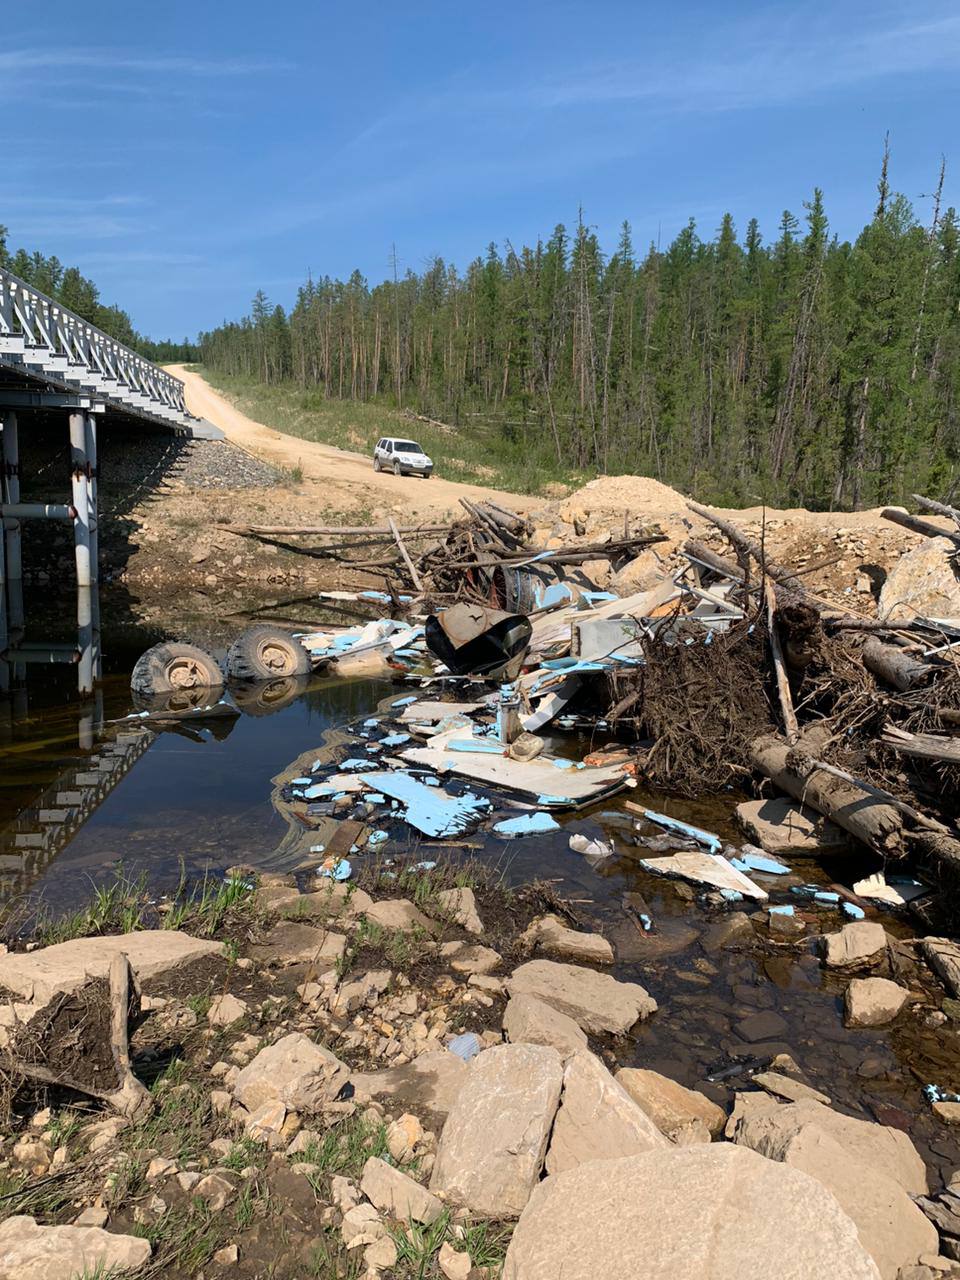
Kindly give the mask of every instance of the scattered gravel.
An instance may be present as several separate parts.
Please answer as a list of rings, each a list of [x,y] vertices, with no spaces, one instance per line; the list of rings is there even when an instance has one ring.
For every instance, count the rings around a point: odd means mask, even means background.
[[[169,480],[188,488],[229,489],[272,487],[281,479],[280,474],[275,468],[251,456],[240,449],[224,441],[198,441],[185,442],[169,472]]]

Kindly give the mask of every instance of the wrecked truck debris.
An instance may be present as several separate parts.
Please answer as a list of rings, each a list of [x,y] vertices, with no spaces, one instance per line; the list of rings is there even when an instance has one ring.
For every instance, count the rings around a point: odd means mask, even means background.
[[[427,648],[454,674],[491,679],[496,678],[513,679],[518,675],[530,642],[532,630],[529,620],[523,616],[465,604],[459,604],[426,618],[425,633]]]

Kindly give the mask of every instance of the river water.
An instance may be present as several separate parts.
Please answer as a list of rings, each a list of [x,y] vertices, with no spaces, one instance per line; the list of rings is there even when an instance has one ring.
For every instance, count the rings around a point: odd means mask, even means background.
[[[800,945],[780,945],[759,928],[755,946],[713,948],[710,931],[724,914],[704,906],[682,886],[651,876],[637,864],[650,851],[638,845],[634,820],[620,798],[565,818],[559,832],[509,842],[479,833],[477,856],[496,863],[512,883],[549,879],[589,927],[599,928],[615,943],[618,977],[640,982],[659,1000],[659,1012],[639,1027],[623,1062],[650,1067],[726,1102],[744,1078],[704,1085],[707,1074],[738,1059],[789,1051],[811,1083],[845,1111],[906,1129],[926,1159],[934,1186],[960,1165],[960,1141],[932,1115],[920,1091],[930,1081],[960,1092],[959,1024],[924,1025],[944,995],[919,968],[901,976],[924,1003],[904,1013],[890,1029],[854,1030],[843,1027],[844,980],[826,972],[818,961],[817,934],[841,928],[844,919],[831,909],[804,910],[809,935]],[[103,624],[104,674],[91,727],[90,704],[77,697],[75,669],[68,666],[30,667],[23,687],[10,696],[0,695],[0,890],[5,901],[43,901],[52,911],[71,910],[89,899],[92,885],[112,878],[119,863],[129,875],[145,874],[151,891],[170,891],[185,870],[196,877],[242,862],[274,868],[288,825],[272,804],[272,779],[302,753],[323,747],[326,734],[371,716],[395,686],[318,678],[280,709],[149,734],[78,830],[60,834],[36,817],[118,730],[114,722],[133,711],[128,676],[139,653],[162,637],[193,639],[216,651],[237,632],[236,622],[175,611],[146,627],[112,615],[106,607]],[[628,797],[737,841],[733,795],[691,801],[637,789]],[[773,901],[790,902],[789,884],[854,880],[872,867],[848,854],[830,861],[792,860],[790,878],[761,878]],[[595,869],[567,844],[573,831],[614,841],[618,856]],[[624,892],[642,893],[656,924],[656,935],[643,938],[620,906]],[[775,1015],[762,1042],[750,1042],[737,1030],[745,1017],[760,1011]],[[909,920],[878,914],[892,936],[909,939],[914,933]],[[591,744],[571,737],[554,743],[563,754],[580,757]],[[39,831],[44,846],[17,845],[16,836]]]

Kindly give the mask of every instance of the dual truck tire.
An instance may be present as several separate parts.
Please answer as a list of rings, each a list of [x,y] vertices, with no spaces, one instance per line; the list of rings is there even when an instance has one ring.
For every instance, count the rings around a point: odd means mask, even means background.
[[[228,649],[223,670],[212,656],[199,647],[179,642],[164,642],[149,649],[137,661],[131,676],[131,689],[138,698],[163,700],[165,710],[186,710],[202,704],[224,687],[224,676],[244,684],[270,682],[277,694],[258,710],[260,715],[275,708],[285,691],[299,689],[311,668],[307,653],[297,641],[281,629],[265,624],[259,624],[242,633]],[[249,706],[251,714],[258,713],[253,704]],[[243,694],[241,700],[249,703],[250,699]]]

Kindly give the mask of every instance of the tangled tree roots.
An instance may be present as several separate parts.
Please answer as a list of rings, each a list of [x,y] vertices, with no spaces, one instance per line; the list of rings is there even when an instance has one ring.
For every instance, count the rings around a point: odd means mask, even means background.
[[[681,628],[676,645],[656,638],[645,643],[641,720],[654,741],[644,768],[651,780],[690,795],[742,782],[751,772],[749,749],[752,740],[775,727],[769,695],[769,667],[763,630],[740,623],[725,633],[715,632],[710,643],[704,643],[704,633],[699,627]]]

